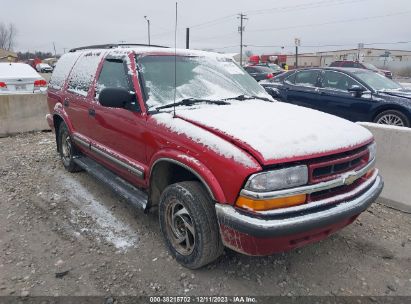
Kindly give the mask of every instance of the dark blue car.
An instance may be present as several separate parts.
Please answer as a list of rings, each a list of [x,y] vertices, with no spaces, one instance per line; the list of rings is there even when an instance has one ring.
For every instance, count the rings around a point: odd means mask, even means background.
[[[411,117],[411,90],[407,90],[397,83],[385,77],[374,72],[362,69],[322,68],[309,68],[289,71],[274,78],[260,83],[271,96],[281,101],[315,109],[335,115],[353,121],[365,121],[400,126],[410,127]]]

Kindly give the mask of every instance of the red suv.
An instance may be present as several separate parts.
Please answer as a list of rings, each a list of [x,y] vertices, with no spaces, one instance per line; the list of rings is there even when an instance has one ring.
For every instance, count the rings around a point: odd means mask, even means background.
[[[160,226],[166,244],[172,254],[182,265],[194,269],[213,261],[222,253],[224,246],[249,255],[266,255],[287,250],[320,240],[349,224],[377,198],[383,187],[383,181],[374,167],[376,150],[372,134],[360,126],[334,116],[305,108],[274,101],[254,79],[232,60],[220,54],[197,51],[133,45],[107,45],[74,49],[62,56],[56,66],[49,84],[47,122],[55,130],[57,146],[64,166],[69,172],[86,170],[138,208],[158,210]]]
[[[334,67],[353,68],[357,68],[370,70],[380,74],[387,77],[388,78],[392,79],[393,76],[391,71],[379,69],[372,64],[368,63],[361,63],[357,61],[335,61],[330,64],[330,67]]]

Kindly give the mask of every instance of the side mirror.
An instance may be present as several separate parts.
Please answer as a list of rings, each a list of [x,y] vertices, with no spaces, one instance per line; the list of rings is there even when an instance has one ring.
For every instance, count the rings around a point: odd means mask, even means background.
[[[264,87],[267,93],[269,93],[272,97],[276,98],[274,97],[279,97],[279,92],[277,88],[268,87]]]
[[[361,97],[362,95],[366,90],[364,87],[357,85],[353,85],[347,90],[350,92],[354,93],[354,96],[357,97]]]
[[[104,88],[100,93],[98,98],[101,105],[105,107],[118,108],[124,108],[125,106],[133,101],[133,95],[127,90],[123,88]]]

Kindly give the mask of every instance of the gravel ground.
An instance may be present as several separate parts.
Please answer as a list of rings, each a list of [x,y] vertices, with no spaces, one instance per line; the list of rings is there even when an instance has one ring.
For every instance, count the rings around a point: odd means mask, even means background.
[[[55,151],[54,137],[53,133],[31,133],[0,139],[0,295],[152,295],[156,294],[175,295],[371,295],[411,295],[411,225],[410,216],[382,206],[376,203],[350,226],[320,243],[310,245],[294,251],[268,257],[249,257],[227,250],[218,261],[200,270],[193,271],[182,268],[167,254],[159,229],[156,213],[146,215],[134,210],[110,191],[83,172],[71,174],[64,170]]]

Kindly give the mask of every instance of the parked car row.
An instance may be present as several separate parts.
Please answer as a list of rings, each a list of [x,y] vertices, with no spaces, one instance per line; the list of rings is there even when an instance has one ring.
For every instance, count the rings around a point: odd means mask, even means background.
[[[353,121],[364,121],[399,126],[410,127],[411,117],[411,90],[405,89],[401,85],[382,75],[366,69],[350,68],[308,68],[289,71],[261,84],[271,96],[281,101],[298,105],[322,111]]]

